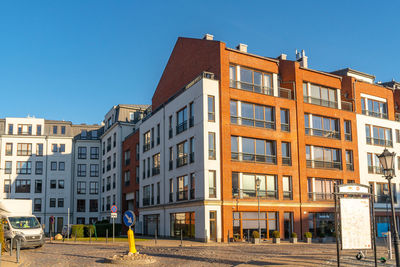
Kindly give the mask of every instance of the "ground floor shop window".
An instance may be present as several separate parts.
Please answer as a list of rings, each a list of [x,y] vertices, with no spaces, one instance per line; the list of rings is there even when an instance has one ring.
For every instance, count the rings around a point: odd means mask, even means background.
[[[170,233],[171,237],[180,237],[182,232],[183,239],[184,238],[195,238],[195,212],[186,212],[184,213],[176,213],[170,214]]]
[[[144,235],[150,235],[154,236],[156,233],[157,230],[157,235],[159,235],[159,220],[160,222],[159,215],[157,214],[153,215],[145,215],[143,216],[144,222]]]
[[[335,223],[334,213],[309,213],[308,219],[309,221],[309,230],[313,235],[313,237],[320,237],[324,236],[326,237],[333,236],[335,229],[334,221]]]
[[[272,238],[272,231],[279,231],[279,212],[260,212],[260,216],[258,221],[258,212],[233,212],[233,234],[234,238],[239,240],[244,239],[248,240],[251,238],[254,231],[258,231],[258,223],[260,223],[261,233],[261,238]]]

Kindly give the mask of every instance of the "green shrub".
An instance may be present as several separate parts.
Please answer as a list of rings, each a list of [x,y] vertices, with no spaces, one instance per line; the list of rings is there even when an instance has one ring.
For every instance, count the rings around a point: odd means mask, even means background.
[[[76,224],[78,225],[72,225],[71,232],[71,236],[78,237],[76,238],[84,237],[84,229],[85,225],[81,224]]]
[[[98,238],[99,237],[106,237],[106,231],[108,228],[108,237],[112,237],[112,228],[113,230],[112,224],[108,223],[103,223],[103,222],[101,223],[96,223],[95,225]],[[121,236],[122,224],[115,224],[115,236]]]
[[[307,238],[312,238],[312,233],[310,232],[305,232],[304,237]]]
[[[259,238],[260,236],[258,231],[253,231],[252,233],[252,237],[255,238]]]
[[[319,236],[321,238],[322,238],[326,237],[325,233],[319,233],[318,237]]]
[[[294,232],[292,232],[291,235],[292,238],[297,238],[298,237],[296,233]]]
[[[280,238],[280,232],[278,231],[273,231],[272,233],[272,237],[275,238]]]
[[[89,237],[90,236],[90,232],[91,232],[91,236],[94,237],[95,235],[95,226],[93,225],[85,225],[84,228],[84,235],[85,237]]]

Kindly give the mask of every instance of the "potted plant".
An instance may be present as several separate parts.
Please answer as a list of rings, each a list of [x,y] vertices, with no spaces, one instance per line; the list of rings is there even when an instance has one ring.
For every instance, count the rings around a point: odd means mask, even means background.
[[[312,243],[312,233],[310,232],[305,232],[304,236],[307,243],[310,244]]]
[[[321,243],[325,243],[326,241],[326,237],[325,233],[319,233],[319,242]]]
[[[278,231],[273,231],[272,234],[273,239],[273,243],[279,244],[280,242],[280,232]]]
[[[259,244],[260,242],[260,236],[258,231],[253,231],[252,234],[252,243],[255,244]]]
[[[294,232],[292,232],[291,235],[290,242],[293,243],[297,243],[297,234]]]

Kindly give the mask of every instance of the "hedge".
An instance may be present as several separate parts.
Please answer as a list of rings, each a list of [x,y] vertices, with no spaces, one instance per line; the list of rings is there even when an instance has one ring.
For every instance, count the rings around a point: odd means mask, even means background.
[[[98,223],[94,226],[96,226],[96,230],[98,238],[99,237],[106,237],[106,229],[108,229],[108,237],[112,237],[112,231],[113,227],[111,223]],[[115,236],[121,236],[122,224],[115,224]]]
[[[85,225],[81,224],[76,224],[78,225],[72,225],[71,232],[71,236],[78,237],[76,238],[84,237],[84,229]]]

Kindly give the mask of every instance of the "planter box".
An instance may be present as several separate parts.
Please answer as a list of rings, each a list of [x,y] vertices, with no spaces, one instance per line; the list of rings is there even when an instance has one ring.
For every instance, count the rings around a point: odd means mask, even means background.
[[[290,243],[295,243],[293,244],[297,243],[298,239],[297,241],[297,237],[293,238],[290,238]]]
[[[280,243],[280,238],[273,238],[273,243],[278,244]]]
[[[260,244],[261,240],[260,238],[252,238],[252,243],[255,244]]]
[[[312,242],[312,238],[305,238],[306,243],[311,244]]]

